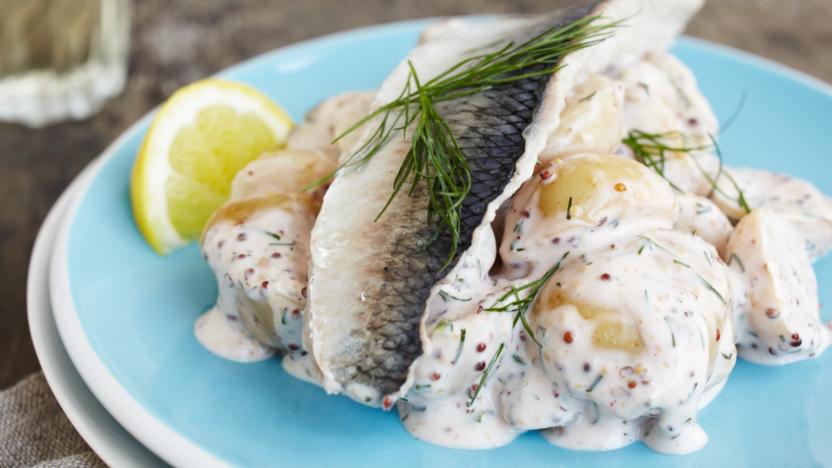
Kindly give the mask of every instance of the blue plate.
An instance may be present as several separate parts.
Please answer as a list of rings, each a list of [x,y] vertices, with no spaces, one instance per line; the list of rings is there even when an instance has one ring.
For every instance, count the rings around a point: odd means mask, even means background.
[[[86,382],[111,413],[138,439],[172,464],[378,466],[502,466],[657,466],[669,463],[694,466],[806,466],[832,463],[832,351],[816,360],[773,369],[740,362],[722,394],[700,416],[711,440],[705,449],[688,457],[658,455],[640,444],[605,453],[572,452],[551,446],[537,433],[527,433],[506,447],[482,452],[442,449],[413,439],[400,425],[396,414],[367,408],[287,376],[276,360],[246,365],[225,361],[204,350],[191,335],[194,319],[214,302],[216,290],[212,275],[195,245],[163,258],[155,255],[140,237],[131,217],[127,179],[149,119],[145,118],[114,143],[96,164],[94,176],[82,190],[63,227],[52,262],[52,299],[63,340]],[[832,193],[832,171],[824,166],[832,150],[832,92],[827,85],[762,59],[696,40],[682,39],[673,50],[693,69],[718,116],[728,118],[745,92],[747,99],[738,119],[720,140],[728,163],[778,170],[809,179],[827,193]],[[251,84],[281,103],[297,119],[321,99],[344,90],[375,88],[414,44],[424,21],[380,26],[326,37],[275,51],[226,70],[221,76]],[[825,260],[817,264],[822,303],[832,303],[832,262]]]

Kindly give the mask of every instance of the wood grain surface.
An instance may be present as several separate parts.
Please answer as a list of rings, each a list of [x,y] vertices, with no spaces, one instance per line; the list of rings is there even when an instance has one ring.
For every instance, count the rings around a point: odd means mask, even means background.
[[[204,77],[261,52],[323,34],[383,22],[422,17],[475,13],[542,12],[568,2],[551,0],[517,0],[513,1],[479,0],[304,0],[134,0],[132,23],[129,80],[124,93],[107,103],[101,112],[86,121],[63,123],[36,130],[8,124],[0,124],[0,388],[7,387],[38,368],[26,322],[25,284],[29,255],[38,229],[49,208],[72,179],[122,131],[182,85]],[[832,0],[711,0],[689,27],[689,34],[744,49],[794,67],[832,82]]]

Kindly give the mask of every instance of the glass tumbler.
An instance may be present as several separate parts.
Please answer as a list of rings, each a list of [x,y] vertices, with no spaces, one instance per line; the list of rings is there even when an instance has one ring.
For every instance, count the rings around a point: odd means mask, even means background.
[[[130,9],[129,0],[0,0],[0,121],[18,122],[35,127],[66,119],[80,119],[90,116],[99,109],[106,99],[119,93],[123,88],[126,76],[129,37]]]

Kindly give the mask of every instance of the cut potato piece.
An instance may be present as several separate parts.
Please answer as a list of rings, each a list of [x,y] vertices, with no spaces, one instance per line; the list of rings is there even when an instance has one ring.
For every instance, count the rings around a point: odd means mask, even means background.
[[[584,222],[589,225],[595,225],[605,217],[609,220],[631,217],[656,215],[660,217],[668,217],[675,207],[675,197],[667,183],[641,164],[612,155],[584,154],[554,162],[547,170],[552,172],[552,176],[541,184],[538,205],[544,217],[559,220]]]
[[[631,324],[626,324],[616,321],[602,321],[595,326],[592,335],[592,341],[594,345],[600,348],[615,349],[636,353],[642,350],[644,346],[642,339],[638,331],[637,327]]]
[[[528,353],[540,352],[546,372],[566,381],[574,393],[588,399],[626,419],[644,415],[646,400],[652,407],[666,401],[670,407],[679,403],[671,395],[689,395],[694,382],[703,389],[723,384],[736,360],[733,333],[728,269],[719,259],[714,248],[698,237],[672,230],[659,230],[628,238],[611,247],[568,255],[542,290],[529,313],[528,322],[536,340],[526,340]],[[622,388],[630,394],[626,402],[616,398]],[[636,391],[643,386],[649,386],[649,392]],[[537,352],[538,341],[543,346]]]
[[[739,296],[734,318],[740,355],[745,359],[764,364],[783,364],[813,357],[829,346],[830,331],[820,320],[816,278],[807,254],[800,246],[798,237],[778,214],[767,208],[759,208],[743,218],[738,224],[727,245],[726,260],[737,276]]]
[[[258,159],[251,162],[241,170],[233,180],[231,188],[231,199],[253,196],[266,195],[276,193],[295,193],[303,192],[335,171],[337,164],[322,150],[280,150],[272,153],[267,153]]]

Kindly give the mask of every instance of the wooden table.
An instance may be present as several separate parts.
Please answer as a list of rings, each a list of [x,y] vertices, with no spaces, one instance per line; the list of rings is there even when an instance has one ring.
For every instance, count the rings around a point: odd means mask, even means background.
[[[27,328],[25,294],[27,264],[35,235],[49,208],[71,180],[122,131],[179,87],[259,53],[311,37],[370,24],[419,17],[473,13],[544,12],[563,0],[517,0],[510,2],[491,0],[369,0],[365,1],[295,0],[268,1],[200,0],[136,0],[134,7],[129,81],[125,91],[91,119],[56,125],[36,130],[0,123],[0,279],[0,388],[7,387],[38,368]],[[690,34],[745,49],[795,67],[832,82],[832,0],[712,0],[690,26]]]

